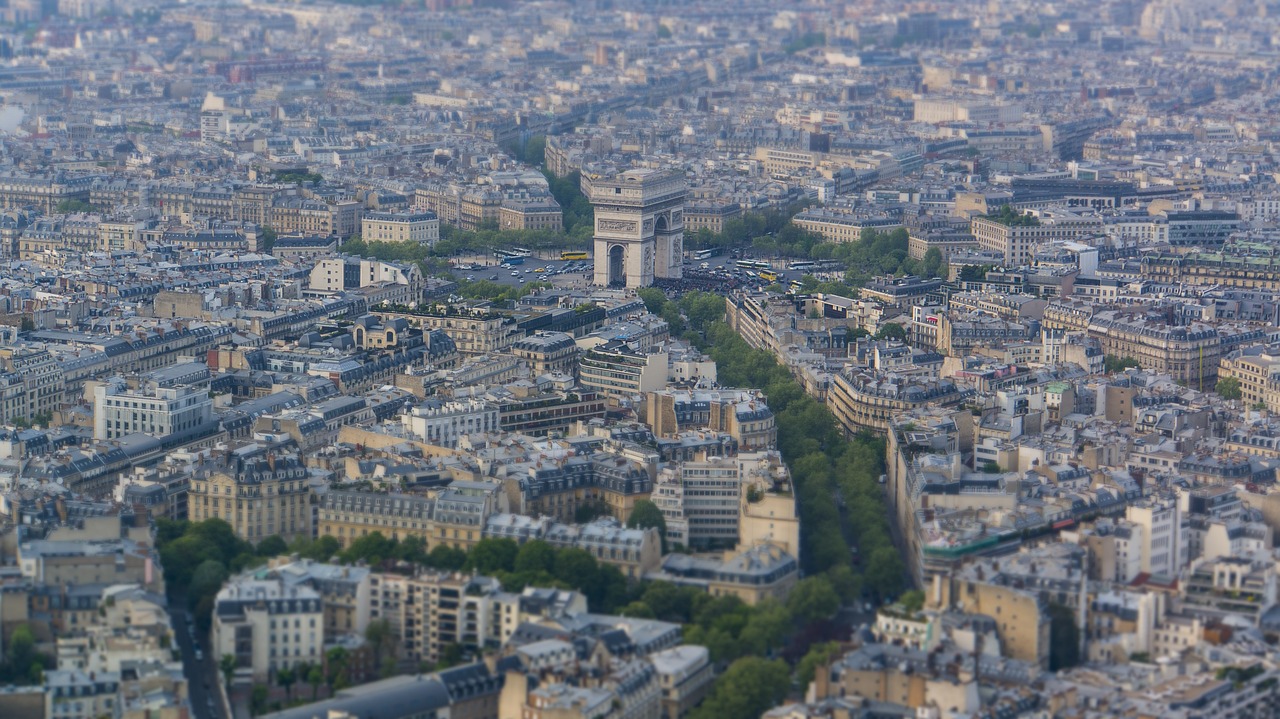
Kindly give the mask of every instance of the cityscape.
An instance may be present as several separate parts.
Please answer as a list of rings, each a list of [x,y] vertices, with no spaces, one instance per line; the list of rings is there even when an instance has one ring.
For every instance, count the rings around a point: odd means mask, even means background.
[[[1280,711],[1280,0],[241,0],[0,0],[0,719],[1269,719]]]

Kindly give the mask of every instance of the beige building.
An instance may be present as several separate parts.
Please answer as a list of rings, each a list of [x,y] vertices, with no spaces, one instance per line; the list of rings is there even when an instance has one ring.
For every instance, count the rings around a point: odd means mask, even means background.
[[[1062,240],[1075,240],[1100,230],[1100,223],[1064,218],[1043,222],[1033,217],[1023,216],[1013,224],[1007,224],[993,217],[979,216],[971,220],[971,232],[981,250],[1003,254],[1006,265],[1017,266],[1030,263],[1037,245],[1048,242]]]
[[[269,536],[277,535],[288,541],[295,537],[310,538],[312,523],[311,489],[307,471],[297,455],[285,453],[281,448],[270,448],[259,445],[246,445],[230,452],[225,468],[193,479],[189,490],[188,507],[190,519],[196,522],[215,517],[228,521],[239,537],[256,543]]]
[[[572,335],[561,332],[538,332],[532,335],[522,338],[513,343],[511,350],[514,355],[527,363],[535,376],[555,372],[571,375],[575,373],[579,348]]]
[[[720,202],[694,201],[686,204],[684,212],[685,230],[691,234],[705,229],[714,234],[722,234],[726,221],[742,216],[742,206],[735,202]]]
[[[938,381],[905,377],[888,377],[842,372],[833,377],[827,396],[827,406],[846,432],[855,433],[865,429],[884,431],[889,429],[893,416],[914,409],[932,404],[947,406],[958,404],[969,396],[964,390],[948,381]]]
[[[460,310],[451,306],[435,305],[413,313],[397,312],[374,312],[386,322],[398,318],[403,318],[412,325],[431,330],[442,330],[453,340],[459,353],[466,355],[485,354],[502,351],[511,347],[522,335],[515,320],[507,316],[490,313],[486,310]]]
[[[902,227],[902,222],[886,218],[865,217],[854,214],[835,211],[827,209],[818,208],[802,211],[791,220],[796,226],[818,235],[827,241],[838,243],[856,242],[860,239],[863,230],[872,229],[881,232],[888,232]]]
[[[363,216],[361,224],[361,239],[366,242],[413,242],[423,245],[432,245],[439,240],[439,220],[435,212],[423,211],[414,212],[369,212]]]
[[[504,230],[543,230],[557,232],[563,230],[563,211],[554,198],[549,196],[525,199],[508,199],[503,201],[499,209],[499,227]]]
[[[277,200],[269,209],[267,224],[279,234],[298,234],[327,237],[336,235],[341,238],[347,238],[359,231],[363,205],[355,200],[341,200],[329,202],[304,198],[291,197]]]
[[[975,580],[971,576],[950,578],[935,575],[932,587],[927,590],[926,606],[941,609],[963,606],[965,613],[986,615],[995,619],[999,638],[1004,655],[1047,669],[1049,658],[1050,622],[1039,594],[1033,590]]]
[[[1239,382],[1242,395],[1241,399],[1245,405],[1251,407],[1261,403],[1271,412],[1280,412],[1280,358],[1266,352],[1236,351],[1219,360],[1218,379],[1233,378]]]
[[[1088,334],[1099,341],[1105,355],[1135,359],[1144,370],[1170,374],[1175,381],[1186,383],[1196,389],[1211,389],[1218,372],[1220,352],[1220,337],[1214,326],[1200,322],[1190,322],[1184,325],[1169,324],[1146,316],[1122,311],[1102,311],[1093,315],[1088,324]]]

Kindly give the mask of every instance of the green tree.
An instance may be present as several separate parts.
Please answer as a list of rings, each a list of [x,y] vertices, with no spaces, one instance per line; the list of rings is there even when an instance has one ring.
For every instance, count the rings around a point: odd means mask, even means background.
[[[874,338],[878,340],[896,340],[905,342],[907,337],[906,331],[901,324],[891,322],[883,325],[876,334]]]
[[[627,527],[632,528],[640,528],[644,529],[653,528],[657,529],[662,543],[662,550],[664,554],[667,552],[666,539],[667,530],[664,516],[656,504],[649,500],[638,500],[634,505],[627,521]]]
[[[444,570],[461,570],[468,561],[468,555],[465,551],[441,544],[434,547],[426,556],[425,563],[431,567]]]
[[[236,667],[236,661],[234,656],[230,654],[225,654],[220,657],[219,664],[219,668],[224,678],[226,688],[230,690],[232,680],[234,676]]]
[[[379,619],[370,622],[366,628],[365,635],[366,642],[373,649],[375,662],[381,665],[386,659],[395,660],[395,652],[399,639],[394,628],[387,619]]]
[[[947,265],[939,248],[935,247],[931,247],[926,253],[923,259],[921,269],[921,275],[926,278],[939,277],[945,278]]]
[[[376,531],[355,540],[344,550],[339,555],[340,560],[347,564],[362,560],[372,565],[376,565],[393,556],[396,549],[396,541],[386,538],[381,532]]]
[[[286,692],[286,701],[292,701],[292,686],[297,683],[298,674],[302,669],[302,665],[299,665],[297,670],[286,666],[276,671],[276,681]]]
[[[690,621],[693,609],[693,597],[686,587],[679,587],[666,581],[654,581],[648,583],[643,592],[640,601],[649,607],[655,617],[664,621],[680,623],[686,623]]]
[[[717,680],[707,700],[690,714],[691,719],[745,719],[759,716],[767,710],[777,705],[786,695],[790,688],[790,673],[786,664],[780,660],[768,660],[757,657],[744,657],[734,662]]]
[[[579,548],[566,548],[558,551],[555,556],[554,566],[551,572],[556,579],[568,586],[583,592],[591,607],[600,607],[604,603],[606,586],[603,580],[600,565],[592,554]]]
[[[545,159],[546,137],[543,135],[534,135],[527,140],[525,147],[523,161],[527,164],[540,168],[544,165]]]
[[[271,226],[263,226],[258,234],[259,245],[263,252],[270,252],[272,249],[278,237],[277,233]]]
[[[261,684],[254,684],[251,691],[250,706],[250,715],[254,717],[264,714],[267,708],[268,695],[268,686]]]
[[[791,613],[798,621],[806,623],[829,618],[839,610],[841,604],[840,599],[830,581],[823,574],[802,579],[791,591],[786,598],[787,606]]]
[[[627,617],[643,619],[654,619],[656,618],[652,609],[645,602],[637,600],[626,605],[618,611],[619,615]]]
[[[663,24],[659,24],[657,28],[657,37],[660,39],[668,39],[672,37],[672,31],[667,25]]]
[[[548,543],[541,540],[531,540],[520,546],[514,561],[514,571],[519,573],[528,572],[551,572],[555,566],[557,550]]]
[[[922,610],[924,605],[925,595],[922,590],[914,589],[903,593],[898,602],[909,612],[913,614]]]
[[[317,699],[319,687],[325,683],[325,673],[320,665],[309,666],[306,676],[306,680],[312,689],[312,699],[313,703]]]
[[[97,208],[90,203],[79,200],[70,199],[59,202],[55,209],[55,213],[61,214],[80,213],[89,213],[96,212]]]
[[[461,664],[465,659],[465,648],[461,645],[456,643],[446,644],[441,651],[441,657],[436,666],[437,671],[449,668]]]
[[[574,516],[574,522],[580,524],[588,523],[600,517],[608,516],[610,512],[608,505],[600,500],[584,502],[575,509]]]
[[[1241,385],[1238,379],[1233,377],[1226,377],[1221,379],[1217,382],[1216,389],[1217,393],[1225,400],[1238,400],[1242,399]]]
[[[841,654],[841,645],[837,642],[828,642],[811,645],[808,651],[797,665],[796,670],[797,684],[802,692],[807,691],[807,687],[813,680],[819,667],[828,665]]]
[[[502,538],[485,538],[476,543],[467,554],[466,569],[482,574],[494,574],[500,571],[513,571],[515,567],[515,560],[520,548],[513,540]]]
[[[420,564],[425,562],[427,557],[426,546],[426,540],[419,536],[409,536],[399,542],[394,553],[395,558],[403,561]]]
[[[25,332],[34,331],[36,328],[33,317],[24,315],[20,320],[20,331]]]
[[[665,294],[661,289],[654,287],[646,287],[637,289],[636,294],[644,303],[648,312],[655,315],[661,315],[663,308],[667,305],[668,300]]]
[[[866,587],[882,598],[893,596],[900,591],[904,577],[905,566],[898,551],[891,546],[877,548],[870,556],[865,573]]]
[[[188,587],[188,599],[194,607],[204,597],[216,595],[227,579],[229,575],[227,568],[220,562],[212,559],[204,560],[196,569]]]
[[[328,688],[330,696],[336,691],[350,685],[349,666],[349,652],[343,647],[339,646],[329,649],[325,654],[324,681]]]
[[[1058,671],[1076,666],[1079,662],[1079,629],[1076,623],[1075,613],[1067,606],[1054,602],[1049,605],[1050,627],[1050,671]]]
[[[738,637],[744,651],[762,656],[781,648],[792,629],[793,618],[786,606],[776,600],[766,600],[745,613],[748,618]]]
[[[301,556],[318,561],[328,561],[340,552],[341,548],[341,544],[335,537],[329,536],[322,536],[306,545],[306,551],[300,552]]]
[[[256,548],[256,552],[259,556],[268,557],[274,557],[288,553],[288,545],[279,535],[271,535],[260,542]]]
[[[38,654],[35,648],[35,638],[28,624],[22,624],[12,631],[5,653],[7,662],[11,671],[25,672],[37,659]]]
[[[1104,355],[1104,365],[1105,371],[1109,374],[1118,373],[1123,371],[1128,368],[1140,368],[1140,364],[1137,360],[1131,357],[1118,357],[1111,355]]]

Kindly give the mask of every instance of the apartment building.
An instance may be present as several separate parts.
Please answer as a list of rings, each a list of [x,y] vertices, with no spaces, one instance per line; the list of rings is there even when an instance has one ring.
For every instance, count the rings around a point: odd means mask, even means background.
[[[1002,220],[992,216],[979,216],[972,219],[970,229],[981,250],[1001,254],[1006,265],[1017,266],[1031,263],[1037,245],[1048,242],[1079,239],[1100,231],[1102,220],[1095,218],[1076,218],[1072,216],[1042,221],[1028,215],[1022,215],[1010,220]]]
[[[647,353],[638,351],[622,340],[614,340],[588,350],[579,360],[579,382],[585,388],[597,391],[615,403],[643,395],[665,387],[667,380],[668,354],[661,351]]]
[[[872,374],[857,372],[842,372],[833,376],[826,402],[836,419],[846,431],[852,434],[864,429],[887,430],[894,415],[931,404],[937,404],[944,407],[958,404],[972,394],[950,382],[903,376]]]
[[[751,390],[686,390],[663,389],[645,394],[644,420],[657,437],[668,437],[694,428],[727,433],[737,441],[743,452],[772,449],[776,445],[777,431],[775,419],[762,393]]]
[[[322,495],[319,501],[317,535],[335,537],[345,547],[357,538],[376,532],[393,539],[401,540],[414,536],[429,538],[433,532],[432,515],[434,504],[433,499],[418,495],[397,495],[369,492],[333,490]]]
[[[233,656],[237,671],[246,670],[255,682],[270,682],[278,670],[304,664],[319,665],[323,660],[326,637],[322,596],[315,590],[302,584],[290,584],[279,578],[261,580],[252,573],[232,578],[215,596],[210,652],[214,657]]]
[[[515,319],[505,315],[491,314],[483,310],[458,310],[452,307],[434,306],[412,313],[388,312],[374,312],[385,319],[404,318],[412,325],[442,331],[452,339],[461,354],[476,355],[505,351],[524,335]]]
[[[456,448],[461,438],[470,434],[496,432],[500,427],[498,407],[482,400],[472,399],[445,400],[431,398],[411,408],[399,417],[405,430],[425,443],[441,447]]]
[[[693,233],[705,229],[713,234],[723,233],[726,222],[741,216],[743,211],[741,205],[735,202],[723,202],[691,201],[686,203],[684,210],[684,220],[686,232]]]
[[[605,398],[597,393],[574,387],[563,389],[542,389],[511,384],[506,387],[512,396],[498,400],[499,422],[501,430],[535,436],[543,436],[553,432],[567,432],[571,427],[580,422],[584,423],[606,416],[607,404]]]
[[[1195,321],[1177,323],[1158,315],[1140,315],[1122,311],[1107,310],[1095,313],[1089,320],[1088,335],[1097,339],[1106,355],[1134,358],[1144,370],[1170,374],[1176,381],[1187,383],[1192,387],[1211,386],[1217,375],[1220,355],[1220,336],[1215,326]]]
[[[500,228],[504,230],[540,230],[559,232],[563,230],[563,212],[558,202],[551,195],[526,198],[508,198],[501,203],[498,216]]]
[[[796,215],[792,221],[798,227],[822,237],[825,241],[837,243],[857,242],[860,238],[863,230],[870,229],[880,232],[887,232],[903,227],[901,220],[885,216],[865,216],[853,213],[843,212],[822,208],[807,209]]]
[[[1229,243],[1217,252],[1192,252],[1184,254],[1152,253],[1144,255],[1141,261],[1141,274],[1143,278],[1163,283],[1199,286],[1212,286],[1227,289],[1241,289],[1273,292],[1280,291],[1280,259],[1267,254],[1252,252],[1246,247],[1236,247]]]
[[[542,540],[556,547],[580,549],[589,553],[601,563],[616,566],[628,578],[640,579],[649,572],[657,569],[662,559],[662,541],[656,529],[625,528],[615,517],[603,517],[584,524],[567,524],[555,522],[548,517],[533,518],[528,516],[502,513],[490,515],[486,523],[484,533],[485,538],[505,538],[521,543],[532,540]]]
[[[134,390],[122,380],[109,380],[94,387],[94,439],[116,439],[138,432],[158,437],[194,434],[209,427],[212,422],[212,400],[209,393],[210,374],[206,365],[199,363],[184,363],[151,373],[140,381]]]
[[[299,234],[326,237],[334,236],[345,239],[361,230],[362,204],[354,200],[325,201],[305,198],[288,197],[277,199],[268,210],[268,225],[279,234]]]
[[[227,521],[239,537],[256,543],[267,537],[277,535],[289,540],[295,537],[310,537],[312,524],[311,490],[307,470],[298,455],[283,445],[264,445],[249,443],[230,450],[225,457],[223,467],[207,475],[193,478],[189,492],[188,509],[191,521],[198,521],[215,517]]]
[[[412,661],[438,661],[445,647],[454,644],[477,648],[503,646],[523,622],[541,616],[557,617],[586,612],[586,598],[574,591],[528,589],[522,594],[505,593],[496,579],[457,573],[423,570],[414,575],[376,574],[370,580],[372,621],[387,620],[401,641],[400,657]]]
[[[365,213],[361,222],[361,239],[366,242],[411,242],[429,246],[439,240],[439,220],[434,212],[426,211],[414,212],[373,212]]]
[[[420,268],[415,263],[396,263],[353,257],[323,258],[312,269],[308,278],[308,288],[315,292],[334,293],[383,285],[402,285],[406,287],[406,298],[415,301],[421,298],[423,279]]]
[[[706,647],[695,645],[683,645],[651,654],[648,658],[654,665],[662,692],[661,707],[661,719],[684,719],[708,694],[714,680],[714,668],[709,659],[709,653]]]
[[[31,419],[38,416],[50,414],[61,406],[65,390],[65,376],[58,361],[42,346],[23,343],[0,347],[0,368],[12,376],[15,385],[21,387],[20,399],[11,405],[6,401],[4,418],[20,417]]]
[[[579,349],[577,344],[571,335],[561,332],[538,332],[513,342],[511,352],[528,364],[535,375],[557,372],[569,375],[574,375]]]
[[[52,215],[60,203],[68,201],[89,202],[91,187],[101,178],[97,176],[88,175],[77,177],[71,177],[60,173],[50,176],[11,176],[0,177],[0,207],[7,209],[12,208],[35,207],[47,215]]]
[[[1129,505],[1126,509],[1125,519],[1142,530],[1137,546],[1141,559],[1141,571],[1170,577],[1176,577],[1189,561],[1189,539],[1187,522],[1176,498],[1150,497]]]
[[[741,486],[739,465],[734,458],[718,457],[700,461],[688,461],[661,469],[651,499],[663,512],[666,522],[668,542],[692,548],[724,548],[738,544],[740,507],[745,489]]]
[[[713,597],[736,596],[746,604],[753,605],[769,599],[783,601],[799,579],[799,564],[796,558],[776,545],[762,544],[739,551],[727,552],[720,558],[673,553],[664,558],[662,570],[651,577],[680,585],[701,587]]]

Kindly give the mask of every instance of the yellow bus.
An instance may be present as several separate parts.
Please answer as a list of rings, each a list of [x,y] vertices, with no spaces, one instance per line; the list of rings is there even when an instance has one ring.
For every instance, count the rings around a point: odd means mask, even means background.
[[[587,260],[589,257],[588,253],[584,251],[565,251],[560,254],[560,260]]]
[[[778,278],[777,272],[770,270],[761,270],[757,273],[760,279],[770,282],[775,282]]]

